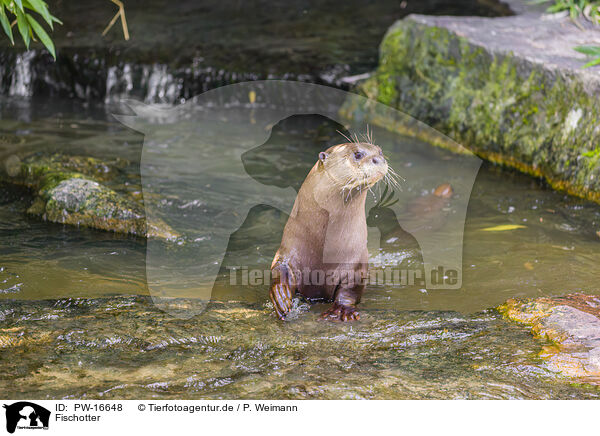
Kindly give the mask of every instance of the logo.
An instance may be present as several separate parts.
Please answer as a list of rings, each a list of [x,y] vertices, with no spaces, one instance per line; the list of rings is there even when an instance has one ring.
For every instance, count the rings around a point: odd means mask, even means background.
[[[7,405],[2,405],[6,410],[6,428],[9,433],[14,433],[16,429],[48,429],[50,415],[50,411],[43,407],[31,402],[22,401]]]

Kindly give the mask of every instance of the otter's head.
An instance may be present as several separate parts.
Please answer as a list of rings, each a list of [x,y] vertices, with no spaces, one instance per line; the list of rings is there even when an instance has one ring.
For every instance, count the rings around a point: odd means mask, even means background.
[[[336,145],[319,154],[319,165],[337,187],[342,191],[347,191],[368,189],[385,177],[388,171],[388,163],[384,157],[381,149],[376,145],[364,142],[354,142]]]

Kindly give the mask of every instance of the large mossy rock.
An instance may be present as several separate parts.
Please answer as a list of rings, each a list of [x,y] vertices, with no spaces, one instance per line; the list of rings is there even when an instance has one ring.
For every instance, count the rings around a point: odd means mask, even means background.
[[[580,30],[568,21],[545,21],[533,15],[493,18],[471,17],[433,17],[412,15],[390,27],[381,45],[379,67],[372,77],[360,85],[359,91],[368,97],[400,110],[448,135],[485,159],[510,166],[532,175],[545,178],[553,187],[600,202],[600,78],[595,71],[581,69],[586,58],[573,50],[576,45],[600,43],[599,32]],[[348,104],[343,110],[348,117],[359,118],[366,112],[373,112],[374,105],[367,103],[359,107]],[[405,133],[415,133],[397,124],[397,120],[375,119],[378,124]]]
[[[544,297],[533,300],[509,300],[497,309],[505,316],[513,321],[531,326],[533,332],[537,337],[548,341],[541,354],[551,370],[595,384],[600,384],[600,298],[596,296],[580,294],[573,294],[561,297]]]
[[[81,226],[144,237],[154,237],[169,240],[175,240],[180,236],[162,220],[153,219],[151,223],[147,223],[144,206],[128,195],[113,190],[107,183],[113,181],[119,176],[121,171],[128,163],[121,159],[105,161],[96,158],[58,154],[47,155],[36,154],[23,159],[19,171],[6,178],[10,182],[24,185],[32,189],[35,195],[33,203],[27,212],[52,222]]]
[[[130,163],[125,160],[118,158],[110,160],[102,160],[94,157],[66,155],[58,153],[48,155],[44,154],[35,154],[27,157],[22,163],[20,180],[25,184],[31,187],[39,186],[42,179],[48,179],[52,176],[64,178],[66,173],[77,173],[97,181],[102,182],[110,181],[114,179],[119,175],[121,170]]]
[[[142,207],[112,190],[95,181],[78,177],[73,177],[62,181],[49,189],[42,190],[32,206],[27,212],[40,216],[49,221],[60,223],[76,225],[82,225],[99,229],[145,236],[146,232],[145,216]]]

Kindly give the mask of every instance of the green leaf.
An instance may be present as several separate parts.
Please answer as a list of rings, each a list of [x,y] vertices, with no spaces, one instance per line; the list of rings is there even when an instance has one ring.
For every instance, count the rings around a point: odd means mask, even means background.
[[[14,45],[14,41],[11,27],[4,8],[4,5],[0,5],[0,22],[4,31],[9,38],[12,44]]]
[[[560,12],[564,10],[564,7],[560,5],[554,5],[547,8],[546,12],[551,13],[555,13]]]
[[[579,11],[575,8],[571,8],[570,11],[570,17],[572,20],[576,20],[579,15]]]
[[[46,3],[40,0],[24,0],[24,6],[36,12],[41,15],[52,29],[53,24],[52,19],[47,7]]]
[[[577,52],[590,56],[600,56],[600,46],[578,46],[573,49],[577,51]]]
[[[583,68],[587,68],[598,65],[600,64],[600,57],[597,58],[587,63],[583,66]]]
[[[20,11],[23,12],[24,12],[24,9],[22,4],[22,0],[14,0],[14,2],[17,6]]]
[[[27,48],[29,50],[30,38],[30,29],[27,20],[22,12],[18,9],[16,10],[17,16],[17,23],[18,29]]]
[[[50,37],[39,23],[30,15],[26,13],[26,17],[34,32],[50,53],[56,61],[55,49],[54,45]]]

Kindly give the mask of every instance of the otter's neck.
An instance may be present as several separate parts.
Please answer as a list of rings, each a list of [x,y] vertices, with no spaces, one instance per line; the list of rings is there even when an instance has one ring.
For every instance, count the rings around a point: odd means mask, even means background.
[[[361,216],[365,221],[365,208],[367,189],[360,190],[357,188],[350,190],[347,189],[342,191],[329,177],[315,166],[311,171],[304,182],[298,194],[298,198],[303,198],[303,202],[296,202],[302,205],[302,212],[307,212],[311,209],[314,211],[326,211],[331,218],[336,216],[347,217],[351,214]]]

